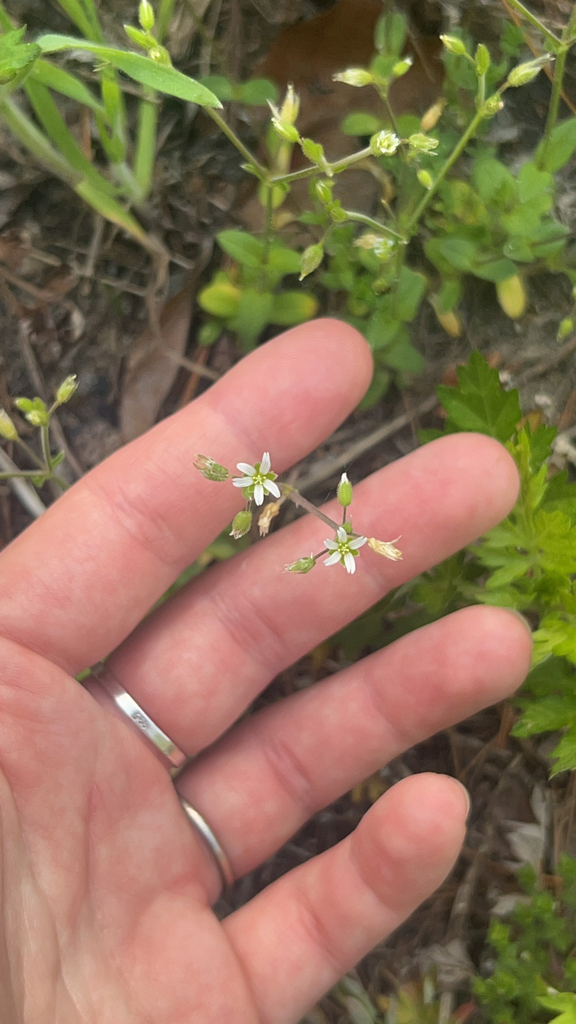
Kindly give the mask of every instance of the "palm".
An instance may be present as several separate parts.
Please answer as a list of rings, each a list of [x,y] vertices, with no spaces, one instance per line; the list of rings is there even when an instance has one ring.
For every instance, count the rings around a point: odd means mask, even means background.
[[[277,470],[300,458],[336,426],[359,398],[368,380],[369,360],[362,342],[344,325],[319,322],[291,333],[245,361],[205,397],[94,471],[2,554],[0,669],[0,807],[2,828],[4,936],[0,935],[0,992],[15,1021],[31,1024],[154,1024],[292,1021],[443,879],[463,835],[463,797],[450,781],[424,776],[406,780],[375,805],[351,838],[285,877],[220,924],[209,909],[218,892],[218,876],[207,849],[185,819],[166,771],[131,730],[76,683],[74,673],[115,650],[107,662],[118,680],[187,754],[205,753],[191,762],[177,786],[213,827],[239,876],[266,858],[315,811],[409,744],[510,691],[526,669],[530,642],[521,625],[503,610],[468,609],[420,631],[325,682],[229,729],[272,676],[404,579],[445,557],[497,521],[514,501],[516,474],[504,451],[485,438],[448,438],[363,483],[357,502],[374,534],[403,535],[404,563],[360,571],[351,579],[331,568],[302,578],[284,577],[277,568],[307,549],[318,531],[305,519],[204,576],[134,630],[150,605],[237,511],[238,494],[206,482],[190,469],[195,453],[203,450],[230,464],[270,447]],[[265,381],[272,371],[278,383],[274,396]],[[306,388],[316,407],[311,423]]]

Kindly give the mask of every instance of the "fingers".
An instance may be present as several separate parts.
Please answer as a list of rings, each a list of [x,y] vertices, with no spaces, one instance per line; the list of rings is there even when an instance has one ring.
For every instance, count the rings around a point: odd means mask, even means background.
[[[464,836],[468,804],[466,795],[459,783],[440,776],[422,775],[403,780],[376,803],[352,835],[324,854],[287,874],[222,923],[242,962],[260,1012],[261,1024],[288,1024],[295,1021],[357,961],[399,925],[444,879],[456,858]]]
[[[459,434],[439,440],[386,467],[355,488],[355,530],[387,540],[402,535],[403,562],[391,563],[363,547],[353,577],[339,565],[327,567],[320,562],[310,574],[298,577],[282,571],[284,565],[305,554],[320,550],[330,530],[310,515],[206,574],[145,623],[109,661],[111,671],[126,690],[182,749],[191,755],[216,739],[243,711],[274,675],[361,613],[389,590],[447,557],[497,523],[513,505],[519,483],[514,463],[503,447],[485,436]]]
[[[179,777],[177,787],[208,820],[231,860],[235,875],[242,875],[267,858],[294,834],[313,813],[325,806],[407,748],[446,727],[507,696],[521,683],[530,665],[531,639],[528,630],[512,612],[482,606],[467,608],[412,633],[347,669],[244,721]]]
[[[265,449],[273,452],[275,472],[280,472],[319,444],[357,404],[370,381],[371,359],[367,344],[351,327],[338,321],[321,320],[297,328],[256,350],[199,399],[101,464],[68,492],[2,554],[0,561],[3,585],[0,594],[0,621],[3,634],[49,657],[73,673],[98,660],[121,642],[157,599],[232,518],[243,502],[239,490],[207,481],[192,466],[197,453],[209,455],[231,467],[239,460],[258,460]]]

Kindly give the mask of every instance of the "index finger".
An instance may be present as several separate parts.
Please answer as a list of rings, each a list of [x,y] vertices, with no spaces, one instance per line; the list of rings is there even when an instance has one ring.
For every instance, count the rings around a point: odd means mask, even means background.
[[[264,450],[271,451],[274,469],[280,472],[315,448],[354,408],[370,383],[371,355],[363,337],[343,322],[322,319],[289,331],[253,352],[197,400],[93,469],[0,555],[0,630],[6,636],[40,652],[72,673],[103,658],[126,637],[163,592],[230,521],[243,500],[235,488],[217,488],[192,468],[197,453],[204,453],[231,467],[240,460],[257,461]]]

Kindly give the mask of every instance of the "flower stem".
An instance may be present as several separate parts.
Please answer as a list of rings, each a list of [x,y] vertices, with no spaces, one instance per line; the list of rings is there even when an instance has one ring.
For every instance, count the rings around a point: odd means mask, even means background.
[[[257,159],[245,145],[215,108],[205,107],[205,111],[211,117],[221,130],[251,166],[259,178],[264,181],[268,179],[268,171]]]
[[[338,531],[339,524],[327,516],[314,505],[305,498],[294,488],[290,484],[281,483],[279,486],[282,494],[292,500],[295,505],[303,508],[320,519],[334,531]]]
[[[357,152],[332,163],[327,163],[327,168],[325,173],[329,176],[340,172],[348,167],[365,159],[372,155],[371,147],[366,147]],[[294,181],[304,179],[320,173],[321,173],[317,165],[311,165],[298,171],[283,175],[277,175],[270,178],[270,184],[284,183],[289,184]]]
[[[547,43],[554,52],[557,54],[562,46],[562,40],[546,28],[544,24],[521,3],[520,0],[507,0],[510,6],[545,37]]]

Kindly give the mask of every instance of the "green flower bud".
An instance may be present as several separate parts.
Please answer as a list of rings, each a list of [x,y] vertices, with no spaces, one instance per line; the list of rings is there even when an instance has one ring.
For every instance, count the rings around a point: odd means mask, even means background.
[[[324,204],[331,203],[332,201],[332,195],[333,183],[322,179],[314,182],[314,191],[318,199]]]
[[[316,143],[312,140],[307,138],[301,138],[300,143],[304,156],[312,163],[319,165],[324,161],[324,148],[320,143]]]
[[[300,138],[299,132],[295,126],[283,121],[278,117],[272,117],[272,125],[279,136],[286,141],[293,143],[299,142]]]
[[[480,43],[477,48],[475,59],[475,67],[477,76],[481,77],[485,75],[489,69],[491,64],[491,59],[490,54],[487,48],[484,44]]]
[[[305,557],[285,566],[286,571],[298,574],[305,574],[312,570],[316,564],[316,560],[312,555],[309,557]]]
[[[560,341],[566,338],[574,329],[574,322],[572,317],[565,317],[561,322],[558,329],[557,336],[557,340]]]
[[[18,439],[18,434],[15,425],[4,409],[0,408],[0,436],[11,441]]]
[[[543,66],[549,62],[552,58],[552,54],[546,54],[539,58],[519,65],[511,70],[507,79],[507,85],[511,87],[518,87],[526,84],[533,80],[539,73]]]
[[[345,508],[351,505],[352,499],[352,486],[348,478],[346,473],[343,473],[337,488],[337,499],[340,505]]]
[[[392,73],[395,78],[399,78],[405,75],[413,64],[413,59],[411,56],[407,56],[393,66]]]
[[[370,148],[374,156],[383,155],[393,155],[397,150],[401,140],[392,131],[382,130],[371,137],[370,142]]]
[[[37,397],[32,400],[21,397],[15,399],[14,403],[19,410],[24,413],[26,420],[32,425],[37,427],[48,425],[49,421],[49,416],[45,404],[41,399]]]
[[[481,113],[483,117],[490,118],[499,112],[504,106],[503,102],[499,93],[495,93],[487,99],[483,105]]]
[[[230,534],[234,539],[239,539],[247,534],[250,529],[252,522],[252,513],[247,510],[241,510],[235,517],[232,524],[232,528]]]
[[[432,153],[437,147],[439,143],[439,140],[421,133],[415,133],[408,138],[409,147],[413,154],[420,153]]]
[[[72,396],[78,387],[77,376],[75,375],[70,375],[61,383],[56,392],[55,398],[58,405],[65,404]]]
[[[155,17],[153,8],[149,1],[150,0],[140,0],[138,11],[138,18],[140,26],[146,31],[150,31],[153,29],[155,22]]]
[[[301,273],[299,279],[301,281],[308,275],[314,271],[322,262],[324,255],[324,249],[322,244],[318,243],[307,247],[302,254],[300,262],[301,264]]]
[[[299,97],[295,94],[293,85],[290,83],[288,86],[286,95],[279,113],[280,120],[286,124],[290,125],[294,125],[298,116],[300,104]]]
[[[467,51],[465,45],[462,40],[454,36],[448,35],[441,35],[440,38],[445,48],[448,52],[457,56],[463,56],[467,55]]]
[[[429,172],[421,168],[417,173],[417,177],[420,184],[428,190],[433,187],[433,181],[432,177]]]
[[[150,50],[151,47],[155,46],[155,41],[150,35],[128,24],[124,24],[124,29],[129,39],[136,45],[145,50]]]
[[[343,72],[333,75],[333,80],[337,82],[341,82],[348,85],[356,87],[363,87],[372,84],[374,80],[373,75],[367,69],[361,68],[349,68]]]
[[[194,462],[194,467],[207,479],[216,482],[221,482],[227,480],[230,476],[229,471],[224,467],[208,457],[198,454]]]

